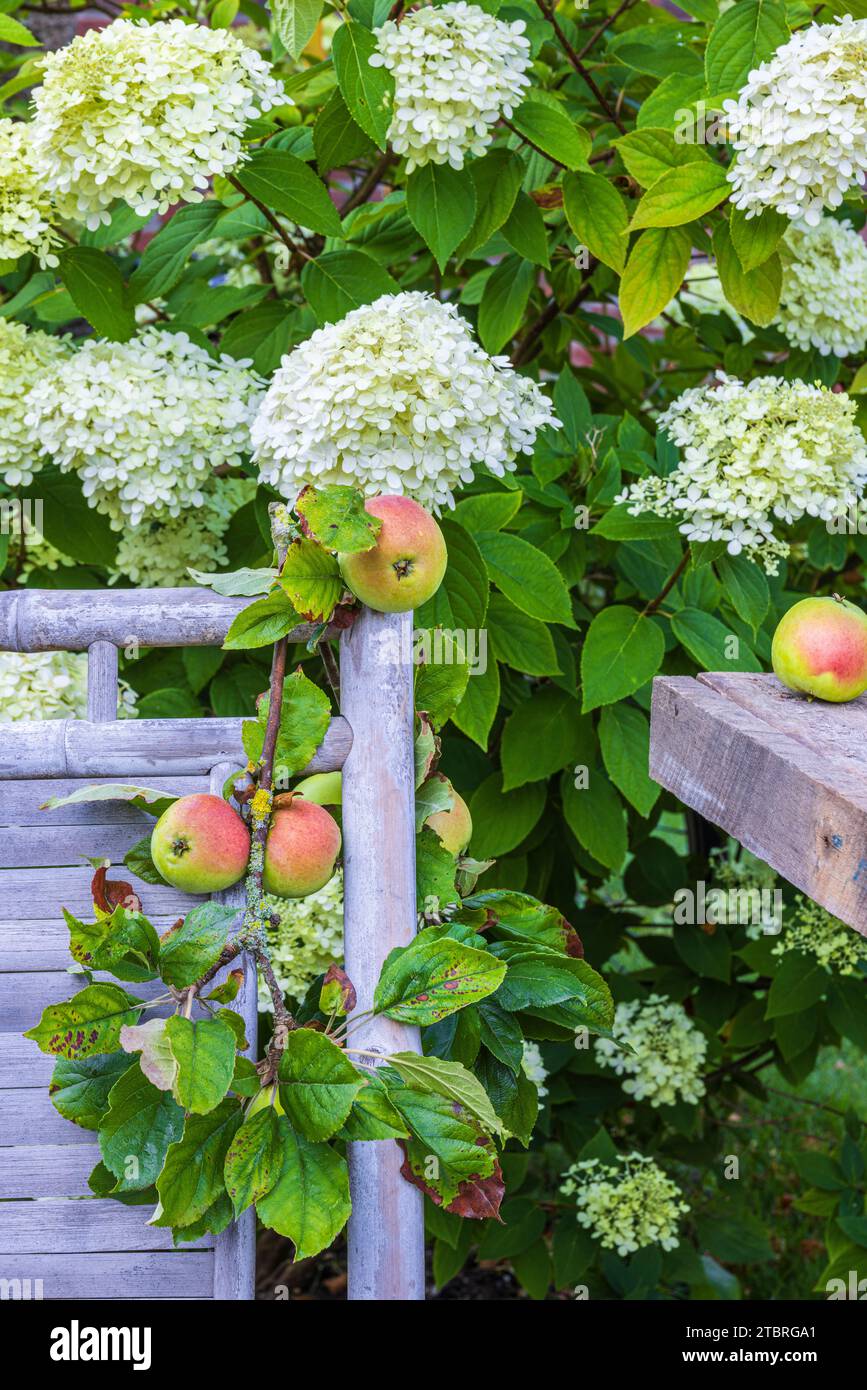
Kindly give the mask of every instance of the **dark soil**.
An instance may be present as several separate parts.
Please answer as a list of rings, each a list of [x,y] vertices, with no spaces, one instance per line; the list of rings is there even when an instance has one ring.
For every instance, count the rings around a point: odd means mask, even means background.
[[[346,1299],[346,1244],[341,1239],[327,1252],[313,1259],[291,1264],[292,1243],[269,1231],[259,1231],[257,1243],[257,1275],[256,1298],[263,1301],[288,1300],[342,1301]],[[481,1265],[472,1260],[441,1290],[434,1289],[428,1251],[428,1278],[427,1299],[431,1301],[524,1300],[526,1296],[507,1267],[488,1263]]]

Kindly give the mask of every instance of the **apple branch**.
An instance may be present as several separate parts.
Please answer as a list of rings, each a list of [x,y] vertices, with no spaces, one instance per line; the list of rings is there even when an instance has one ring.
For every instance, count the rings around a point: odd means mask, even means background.
[[[289,1030],[294,1026],[272,968],[266,944],[263,893],[264,856],[273,803],[273,765],[279,729],[287,658],[287,638],[283,637],[274,644],[269,689],[269,702],[263,746],[256,777],[256,790],[250,801],[251,848],[245,885],[246,907],[241,937],[242,945],[251,951],[268,984],[274,1007],[274,1033],[268,1054],[271,1067],[275,1070]],[[289,518],[287,508],[279,502],[270,506],[272,533],[277,553],[278,570],[282,568],[289,542]]]

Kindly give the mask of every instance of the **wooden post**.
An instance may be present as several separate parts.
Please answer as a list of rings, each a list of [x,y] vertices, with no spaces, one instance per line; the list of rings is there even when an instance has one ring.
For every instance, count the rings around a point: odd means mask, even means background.
[[[352,747],[343,768],[343,824],[345,876],[345,965],[358,994],[358,1010],[370,1010],[382,961],[393,948],[410,943],[416,928],[412,614],[384,615],[364,608],[353,626],[341,637],[341,709],[352,730]],[[393,1141],[351,1143],[348,1147],[352,1210],[348,1230],[350,1300],[422,1300],[425,1288],[423,1195],[400,1175],[401,1152]],[[420,1050],[419,1031],[383,1018],[369,1020],[353,1034],[352,1046],[378,1051]]]
[[[117,719],[118,691],[118,649],[113,643],[105,641],[95,641],[88,647],[88,670],[87,701],[88,721],[93,722],[108,722]]]

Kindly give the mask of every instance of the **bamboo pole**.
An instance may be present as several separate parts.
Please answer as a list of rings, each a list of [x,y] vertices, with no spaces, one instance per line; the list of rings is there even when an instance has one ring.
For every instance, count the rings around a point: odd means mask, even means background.
[[[370,1010],[382,962],[391,949],[411,942],[416,927],[412,627],[412,614],[384,615],[364,608],[354,625],[341,636],[341,709],[352,730],[353,744],[343,768],[343,817],[345,880],[345,964],[358,996],[357,1009]],[[348,1147],[352,1211],[348,1227],[350,1300],[421,1300],[425,1296],[423,1194],[400,1175],[401,1151],[393,1141],[351,1143]],[[420,1050],[419,1030],[382,1018],[369,1020],[353,1034],[353,1046],[376,1051]]]
[[[0,650],[31,651],[53,650],[84,651],[97,642],[109,642],[120,648],[176,647],[190,645],[221,645],[234,617],[255,600],[248,597],[224,597],[204,589],[181,588],[144,590],[17,590],[0,594]],[[306,641],[314,628],[306,623],[289,634],[291,641]]]
[[[118,693],[118,649],[112,642],[96,641],[88,647],[87,715],[90,722],[109,722],[117,719]]]

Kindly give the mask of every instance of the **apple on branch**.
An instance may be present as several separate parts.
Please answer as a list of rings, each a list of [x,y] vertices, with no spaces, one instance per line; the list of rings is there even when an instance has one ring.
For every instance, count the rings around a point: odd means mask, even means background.
[[[240,816],[218,795],[198,793],[179,798],[161,816],[154,827],[151,839],[151,855],[155,866],[167,883],[181,891],[196,894],[206,894],[224,890],[245,876],[250,852],[250,834]]]
[[[364,509],[382,523],[375,546],[366,551],[338,554],[337,558],[343,579],[354,595],[373,610],[385,613],[407,612],[417,609],[435,593],[441,584],[447,564],[447,550],[442,532],[433,517],[410,497],[386,495],[368,499]]]
[[[304,897],[325,886],[334,874],[336,861],[341,847],[341,833],[336,821],[321,805],[291,793],[281,793],[274,799],[274,810],[265,848],[263,886],[266,893],[285,898]]]

